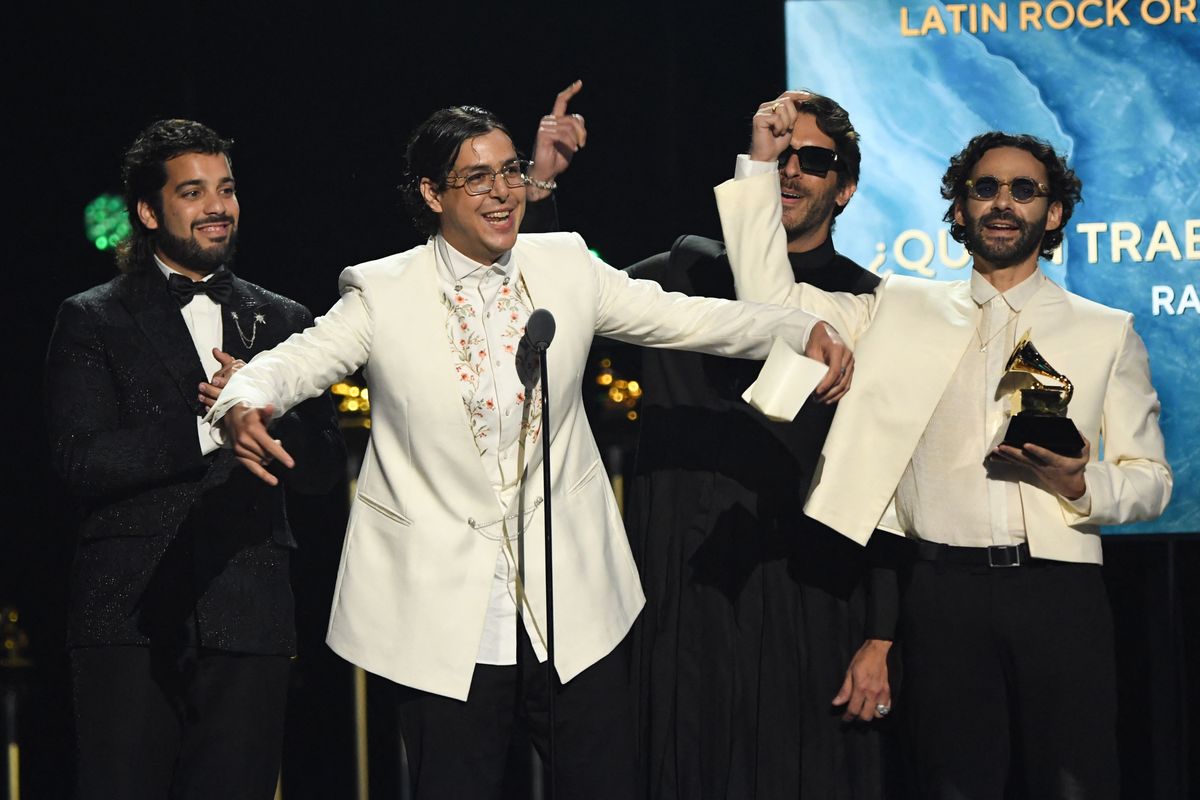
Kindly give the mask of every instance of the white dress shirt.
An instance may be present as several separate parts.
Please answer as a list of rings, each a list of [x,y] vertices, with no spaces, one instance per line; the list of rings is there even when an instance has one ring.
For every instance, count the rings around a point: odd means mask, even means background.
[[[214,347],[221,348],[223,344],[223,324],[221,306],[204,293],[197,293],[187,305],[183,306],[180,310],[202,365],[207,381],[222,367],[211,352]],[[221,446],[213,425],[197,416],[198,439],[202,454],[213,452]],[[155,263],[166,279],[173,274],[182,274],[172,269],[155,255]],[[212,274],[206,276],[201,280],[208,281]],[[195,389],[199,396],[199,387]]]
[[[1018,480],[1030,478],[1025,470],[987,458],[995,438],[1007,419],[1010,386],[1000,386],[1004,368],[1020,333],[1020,311],[1049,280],[1038,267],[1028,278],[1002,294],[978,272],[971,270],[971,295],[981,311],[976,331],[927,426],[896,491],[895,502],[900,528],[910,536],[940,543],[975,547],[1018,544],[1026,540],[1026,528]],[[775,163],[754,161],[745,154],[737,155],[734,179],[744,179],[779,169]],[[1080,513],[1088,513],[1092,501],[1086,492],[1079,499],[1062,501]],[[920,380],[919,368],[911,379]]]
[[[978,272],[971,271],[971,296],[981,311],[975,335],[968,345],[927,426],[896,490],[896,508],[901,528],[911,536],[938,543],[975,547],[1018,544],[1026,540],[1026,527],[1018,481],[1030,478],[1024,469],[986,458],[996,437],[1008,419],[1009,398],[1014,387],[1001,384],[1006,363],[1021,333],[1021,310],[1049,280],[1038,268],[1025,281],[1001,293]],[[1091,503],[1086,494],[1069,504],[1084,511]],[[1036,330],[1030,336],[1036,344]]]

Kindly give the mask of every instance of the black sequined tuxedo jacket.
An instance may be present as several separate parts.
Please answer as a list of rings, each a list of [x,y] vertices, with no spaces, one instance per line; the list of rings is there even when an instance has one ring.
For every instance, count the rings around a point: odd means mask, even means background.
[[[296,546],[285,515],[282,488],[268,486],[240,466],[228,448],[201,456],[197,428],[199,383],[207,379],[181,313],[162,275],[152,264],[148,270],[121,276],[65,301],[60,307],[48,353],[46,375],[49,430],[54,466],[81,507],[83,517],[71,577],[68,644],[73,647],[96,645],[187,645],[252,654],[293,654],[295,644],[293,601],[288,572],[289,550]],[[345,452],[329,399],[317,396],[278,420],[272,430],[296,458],[297,467],[280,473],[288,490],[327,492],[342,474]],[[304,306],[235,277],[233,301],[223,307],[223,350],[245,361],[312,323]]]

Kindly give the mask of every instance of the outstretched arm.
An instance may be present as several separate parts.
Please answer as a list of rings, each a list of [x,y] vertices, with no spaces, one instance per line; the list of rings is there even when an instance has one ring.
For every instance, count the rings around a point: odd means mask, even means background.
[[[296,464],[293,456],[268,428],[275,418],[301,401],[322,395],[333,382],[355,371],[369,356],[372,327],[370,306],[353,267],[343,274],[343,298],[312,327],[259,354],[229,379],[209,413],[209,419],[222,424],[237,456],[251,472],[272,485],[278,481],[262,467],[275,460],[290,468]]]
[[[306,400],[278,418],[270,427],[271,436],[293,456],[296,467],[287,473],[286,484],[289,489],[303,493],[318,494],[328,491],[344,475],[345,446],[328,393]],[[221,367],[208,381],[200,385],[200,401],[210,410],[233,375],[247,364],[213,347],[213,353]],[[312,326],[312,315],[305,309],[298,326],[302,329]]]
[[[636,280],[591,256],[599,301],[598,334],[640,345],[697,351],[717,355],[756,359],[766,359],[775,337],[780,337],[796,350],[827,365],[829,369],[816,390],[817,397],[826,402],[835,402],[849,387],[853,371],[853,356],[834,328],[805,312],[772,306],[666,292],[649,280]]]

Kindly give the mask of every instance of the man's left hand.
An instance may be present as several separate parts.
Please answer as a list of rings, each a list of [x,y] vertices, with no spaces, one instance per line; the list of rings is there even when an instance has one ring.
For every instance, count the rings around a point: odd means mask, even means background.
[[[587,137],[585,121],[581,114],[567,114],[568,103],[582,88],[582,80],[576,80],[557,95],[551,112],[540,120],[534,146],[533,163],[529,176],[533,180],[551,182],[568,168],[575,154],[585,146]],[[535,202],[541,200],[550,194],[549,190],[530,185],[527,189],[527,200]]]
[[[1024,467],[1031,471],[1043,486],[1068,500],[1076,500],[1086,492],[1084,472],[1090,457],[1090,442],[1083,436],[1084,446],[1080,454],[1074,457],[1062,455],[1032,443],[1027,443],[1020,449],[1007,445],[1000,445],[992,452],[996,457],[1006,462]]]
[[[884,717],[891,710],[892,702],[888,673],[887,658],[892,642],[884,640],[870,639],[865,641],[854,656],[847,670],[842,687],[831,703],[836,706],[846,705],[842,720],[849,721],[856,719],[870,721]]]
[[[829,370],[813,392],[815,398],[826,405],[837,402],[850,389],[854,366],[853,353],[833,327],[826,322],[818,322],[812,329],[805,351],[807,357],[820,361],[828,366]]]

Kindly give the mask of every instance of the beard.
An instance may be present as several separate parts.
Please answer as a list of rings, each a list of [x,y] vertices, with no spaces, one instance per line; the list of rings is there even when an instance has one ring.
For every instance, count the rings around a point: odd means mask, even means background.
[[[781,182],[781,189],[787,193],[797,195],[808,201],[806,206],[784,211],[783,225],[789,241],[799,238],[815,230],[831,219],[839,189],[836,183],[825,191],[816,194],[797,185],[790,185],[785,178]],[[798,216],[788,217],[789,213]]]
[[[156,247],[171,260],[182,267],[201,274],[210,274],[222,266],[231,264],[236,248],[237,228],[232,217],[214,217],[197,222],[196,225],[210,224],[216,222],[228,222],[231,226],[228,238],[225,243],[207,248],[202,247],[194,234],[189,238],[177,237],[163,227],[156,232],[155,241]]]
[[[1047,215],[1028,223],[1010,212],[993,212],[978,218],[972,218],[964,211],[965,248],[974,256],[982,259],[994,267],[1001,268],[1011,267],[1024,262],[1032,255],[1039,251],[1045,232],[1047,221]],[[1016,226],[1018,234],[1011,242],[989,243],[984,237],[984,226],[995,222],[1004,222]]]

